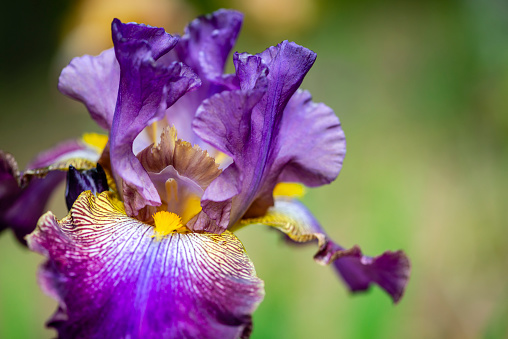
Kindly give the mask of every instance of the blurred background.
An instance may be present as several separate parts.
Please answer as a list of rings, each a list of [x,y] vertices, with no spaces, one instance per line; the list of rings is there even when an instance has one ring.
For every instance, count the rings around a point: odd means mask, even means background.
[[[97,54],[111,45],[110,24],[113,17],[165,27],[168,32],[182,32],[185,23],[197,16],[222,7],[239,9],[245,13],[244,27],[235,50],[255,53],[288,38],[315,51],[319,58],[302,85],[319,101],[331,106],[341,119],[349,147],[342,172],[333,184],[309,191],[304,200],[333,238],[344,246],[360,245],[367,255],[377,255],[386,250],[404,249],[412,261],[412,275],[404,299],[396,306],[377,286],[361,295],[351,295],[332,270],[313,263],[314,246],[286,246],[277,233],[261,227],[249,227],[238,233],[266,286],[266,298],[254,315],[254,338],[508,338],[508,52],[508,2],[501,0],[409,1],[256,0],[242,1],[124,0],[42,1],[29,0],[21,2],[9,1],[3,3],[4,18],[0,22],[2,49],[0,56],[0,148],[14,154],[22,168],[35,154],[66,138],[73,138],[89,131],[100,132],[83,105],[66,98],[55,89],[60,70],[76,55]],[[56,334],[43,326],[56,307],[56,303],[41,292],[36,282],[36,271],[43,258],[18,245],[10,231],[0,233],[0,338],[51,338]],[[65,216],[63,187],[48,206],[60,217]]]

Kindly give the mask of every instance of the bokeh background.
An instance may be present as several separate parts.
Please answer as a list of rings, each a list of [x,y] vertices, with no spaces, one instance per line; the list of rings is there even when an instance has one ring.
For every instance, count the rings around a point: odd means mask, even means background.
[[[358,1],[296,0],[203,1],[151,0],[90,0],[77,1],[4,1],[0,26],[0,148],[14,153],[22,168],[35,154],[63,139],[77,137],[84,132],[100,130],[89,117],[84,106],[56,92],[58,73],[75,55],[96,54],[110,46],[110,23],[113,17],[165,27],[168,32],[181,32],[187,20],[222,7],[241,9],[245,14],[244,27],[235,50],[256,53],[287,38],[316,51],[319,58],[302,85],[312,93],[315,101],[330,105],[341,119],[349,147],[342,172],[333,184],[308,191],[304,201],[335,240],[348,247],[358,243],[366,254],[377,255],[386,250],[404,249],[412,261],[412,275],[405,296],[397,306],[377,287],[361,295],[350,295],[331,268],[318,266],[312,259],[316,247],[286,246],[277,233],[261,227],[249,227],[238,233],[266,286],[266,297],[254,316],[254,338],[508,338],[508,2],[501,0]],[[9,230],[0,234],[0,338],[51,338],[56,334],[43,326],[57,304],[38,289],[35,273],[42,258],[19,245]],[[63,187],[48,207],[60,217],[65,216]]]

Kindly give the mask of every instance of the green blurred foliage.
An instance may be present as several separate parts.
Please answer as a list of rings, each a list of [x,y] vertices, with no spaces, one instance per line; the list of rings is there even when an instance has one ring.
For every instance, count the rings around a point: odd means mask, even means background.
[[[270,32],[263,31],[251,12],[247,12],[237,50],[255,53],[284,39],[293,40],[317,52],[319,58],[302,85],[313,93],[314,100],[331,106],[341,119],[348,140],[348,152],[341,175],[333,184],[309,191],[304,200],[332,237],[345,246],[360,245],[366,254],[376,255],[387,249],[404,249],[412,260],[412,275],[405,298],[396,306],[376,287],[361,295],[351,296],[331,269],[319,266],[312,261],[314,246],[287,246],[276,232],[253,226],[237,232],[266,285],[266,297],[254,316],[254,338],[508,338],[507,319],[508,216],[506,205],[508,198],[508,156],[508,3],[497,0],[428,1],[424,2],[380,1],[321,1],[315,2],[315,18],[303,28],[272,25]],[[0,148],[11,151],[23,165],[35,154],[60,140],[98,129],[88,117],[85,108],[58,95],[55,89],[58,72],[53,70],[49,59],[42,59],[38,65],[17,63],[12,57],[9,64],[16,70],[15,77],[0,77]],[[42,258],[19,247],[9,232],[4,232],[0,238],[0,338],[50,337],[52,332],[41,327],[56,305],[35,287],[35,267]],[[193,1],[196,15],[222,6],[246,9],[243,1]],[[61,194],[50,204],[60,218],[65,213]],[[55,10],[51,24],[59,23],[60,13]],[[9,34],[17,35],[15,28],[7,28]],[[37,30],[37,21],[26,24]],[[48,42],[56,37],[47,35]]]

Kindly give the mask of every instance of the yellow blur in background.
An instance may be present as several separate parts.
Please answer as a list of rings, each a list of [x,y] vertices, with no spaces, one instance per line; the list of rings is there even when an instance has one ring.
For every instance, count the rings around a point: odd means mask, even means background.
[[[84,132],[100,132],[82,105],[61,95],[55,90],[60,69],[74,56],[97,53],[111,45],[110,24],[113,18],[165,27],[168,32],[182,33],[184,25],[196,16],[223,7],[239,9],[245,13],[244,27],[235,50],[256,53],[287,38],[315,51],[319,57],[301,86],[312,93],[315,101],[330,105],[341,119],[349,147],[342,172],[333,185],[309,190],[303,199],[332,238],[344,246],[360,245],[367,255],[377,255],[386,250],[404,249],[412,261],[412,275],[405,296],[396,307],[377,286],[365,294],[351,295],[332,270],[313,263],[314,246],[287,246],[278,233],[257,225],[237,232],[266,286],[266,298],[254,315],[254,338],[508,338],[508,192],[508,3],[492,0],[402,2],[301,0],[201,1],[152,0],[148,1],[83,1],[72,4],[59,0],[46,7],[33,0],[20,4],[9,3],[6,12],[10,14],[0,28],[5,50],[0,59],[0,149],[13,153],[23,167],[35,154],[64,139],[78,137]],[[0,233],[0,338],[51,338],[56,334],[43,326],[56,307],[56,303],[41,292],[36,282],[36,268],[43,258],[18,245],[10,231]],[[60,218],[65,215],[63,186],[49,206]]]

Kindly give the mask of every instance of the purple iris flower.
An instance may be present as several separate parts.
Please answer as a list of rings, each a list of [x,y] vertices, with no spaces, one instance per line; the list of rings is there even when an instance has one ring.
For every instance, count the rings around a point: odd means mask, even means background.
[[[345,249],[329,239],[317,221],[298,200],[295,193],[304,185],[314,187],[332,182],[340,172],[345,154],[345,137],[338,118],[328,106],[312,102],[311,94],[298,88],[317,57],[315,53],[294,43],[285,41],[256,55],[234,53],[235,74],[224,75],[224,67],[242,24],[242,15],[236,11],[220,10],[191,22],[182,37],[171,35],[159,28],[114,20],[112,24],[113,48],[95,57],[85,56],[74,59],[62,72],[58,88],[64,93],[84,103],[95,121],[108,132],[108,141],[99,160],[97,169],[71,167],[68,173],[67,202],[71,207],[68,215],[59,221],[50,211],[40,218],[36,230],[27,237],[29,248],[47,257],[38,277],[43,290],[59,302],[59,307],[48,324],[56,328],[61,338],[248,338],[252,329],[252,314],[264,297],[264,287],[234,230],[248,225],[263,224],[277,229],[295,242],[318,242],[315,260],[321,264],[332,264],[351,291],[362,291],[375,282],[397,302],[401,298],[409,277],[409,261],[403,252],[388,252],[373,258],[364,256],[359,248]],[[2,179],[10,184],[16,170],[1,163]]]

